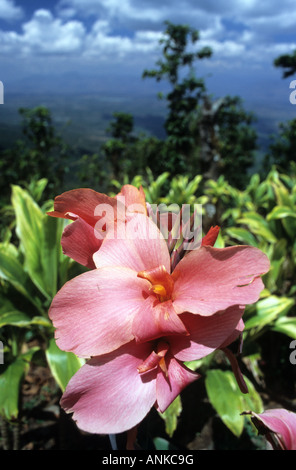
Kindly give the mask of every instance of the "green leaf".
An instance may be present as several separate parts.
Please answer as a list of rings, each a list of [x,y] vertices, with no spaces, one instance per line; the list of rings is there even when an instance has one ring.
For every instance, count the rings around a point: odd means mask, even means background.
[[[64,391],[69,381],[74,374],[78,371],[85,361],[79,358],[74,354],[70,352],[66,352],[59,349],[54,339],[52,338],[46,351],[46,357],[52,374],[62,391]]]
[[[31,321],[30,317],[24,313],[17,310],[6,311],[5,313],[1,313],[2,308],[0,311],[0,328],[4,326],[11,325],[19,327],[24,327],[30,325]]]
[[[240,241],[242,243],[253,246],[257,246],[258,244],[254,235],[247,230],[243,228],[237,227],[233,227],[226,229],[226,233],[231,237],[235,239]]]
[[[27,314],[15,308],[11,302],[4,298],[0,298],[0,302],[1,300],[2,305],[0,309],[0,328],[9,325],[22,328],[25,327],[29,328],[32,325],[41,325],[53,329],[52,324],[48,318],[43,317],[39,316],[31,317]]]
[[[245,322],[245,329],[248,330],[252,328],[262,329],[266,325],[271,323],[277,318],[286,314],[291,309],[294,304],[294,300],[292,298],[284,297],[270,296],[258,301],[255,306],[255,310],[256,314],[254,315]]]
[[[293,207],[279,206],[275,206],[272,210],[267,216],[267,221],[280,219],[282,220],[282,224],[288,235],[294,240],[295,233],[296,227],[296,216],[295,205],[291,206]]]
[[[9,245],[4,244],[0,244],[0,278],[8,282],[19,292],[32,302],[38,308],[34,297],[32,294],[33,287],[31,280],[28,275],[24,270],[17,257],[13,250],[9,250]]]
[[[243,217],[238,220],[237,222],[248,226],[253,233],[261,237],[265,240],[272,243],[277,241],[277,238],[271,230],[266,220],[260,215],[254,212],[246,212]]]
[[[43,213],[41,209],[32,198],[28,192],[15,184],[12,188],[12,202],[15,213],[16,221],[16,232],[20,241],[20,248],[24,257],[24,268],[28,273],[32,281],[42,294],[50,301],[58,289],[58,275],[59,263],[61,259],[61,250],[60,241],[62,232],[64,225],[64,220],[50,217]]]
[[[40,250],[41,256],[42,281],[45,288],[50,297],[54,296],[59,288],[58,283],[59,269],[65,256],[62,254],[61,243],[61,237],[65,223],[64,219],[51,217],[47,215],[44,215],[42,221],[42,234]]]
[[[27,191],[18,186],[14,185],[12,187],[12,204],[15,212],[16,222],[16,233],[20,241],[20,248],[24,256],[24,264],[25,270],[29,273],[30,277],[39,290],[47,297],[46,287],[42,279],[41,256],[40,246],[43,236],[42,226],[43,214],[39,207],[32,198]]]
[[[244,376],[249,392],[248,394],[244,394],[240,391],[233,373],[230,371],[225,371],[212,369],[207,372],[205,382],[206,388],[209,399],[212,405],[224,423],[236,437],[240,437],[244,427],[245,417],[240,414],[247,409],[251,409],[255,412],[259,413],[263,411],[263,405],[260,396],[256,391],[252,383]]]
[[[296,339],[296,318],[294,317],[280,317],[275,323],[272,328],[273,331],[279,332],[284,334],[292,338],[292,339]]]
[[[32,348],[26,353],[17,358],[15,361],[8,365],[4,371],[0,376],[0,395],[1,399],[0,404],[0,412],[1,416],[8,420],[12,420],[17,418],[19,413],[19,401],[20,389],[24,375],[25,375],[29,368],[33,354],[40,348]]]
[[[177,422],[180,415],[182,411],[182,405],[180,395],[177,396],[177,397],[171,404],[163,413],[158,413],[165,422],[165,430],[169,437],[172,437],[177,427]]]
[[[215,248],[224,248],[225,246],[225,242],[220,230],[218,234],[218,236],[214,245]]]
[[[272,210],[267,216],[267,220],[273,220],[280,219],[288,217],[296,218],[296,213],[294,209],[289,207],[281,206],[275,206]]]

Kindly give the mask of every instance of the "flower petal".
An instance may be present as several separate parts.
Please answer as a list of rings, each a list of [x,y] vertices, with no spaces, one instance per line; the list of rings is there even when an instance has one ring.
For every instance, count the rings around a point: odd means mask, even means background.
[[[56,330],[55,336],[58,345],[62,350],[71,351],[82,357],[88,357],[106,353],[115,349],[133,339],[132,328],[133,317],[140,311],[143,302],[142,291],[146,286],[146,281],[138,278],[135,272],[127,268],[114,268],[97,269],[84,273],[66,283],[54,298],[49,311],[49,315]]]
[[[188,333],[183,323],[174,310],[171,301],[163,302],[159,302],[155,305],[155,296],[149,296],[145,301],[137,314],[134,318],[132,327],[132,331],[137,341],[142,342],[147,341],[166,335],[176,334],[187,335]]]
[[[214,246],[215,243],[219,234],[220,228],[219,226],[212,226],[207,233],[202,239],[202,243],[201,244],[205,246],[205,245]]]
[[[240,320],[244,312],[244,308],[239,306],[233,306],[224,311],[218,312],[216,314],[207,317],[199,315],[194,315],[187,313],[180,315],[180,318],[189,332],[189,336],[174,336],[170,337],[171,352],[176,358],[182,361],[190,361],[199,359],[208,355],[225,343],[233,333],[240,326]],[[239,334],[239,330],[235,333]]]
[[[132,342],[115,351],[99,357],[94,357],[83,366],[71,379],[61,400],[61,406],[69,413],[74,413],[73,417],[80,429],[87,432],[101,434],[114,434],[123,432],[130,429],[142,421],[154,404],[156,397],[156,370],[139,375],[137,368],[150,352],[151,344],[136,345]]]
[[[160,368],[157,375],[156,386],[156,396],[158,408],[160,412],[164,412],[167,408],[186,386],[201,377],[200,375],[190,370],[184,365],[182,364],[169,354],[165,356],[166,361],[167,377],[165,374]]]
[[[128,212],[137,213],[135,212],[141,213],[147,215],[147,211],[146,204],[145,194],[141,186],[139,189],[132,185],[127,184],[122,187],[120,192],[115,197],[116,199],[120,199],[126,207]]]
[[[99,251],[94,254],[93,259],[97,267],[110,266],[126,266],[138,272],[140,271],[152,269],[159,266],[164,265],[167,271],[170,272],[170,258],[166,242],[155,224],[146,216],[141,214],[137,214],[129,219],[128,223],[122,226],[123,231],[119,238],[115,238],[107,234],[105,239]]]
[[[253,422],[259,431],[263,431],[263,433],[270,431],[277,434],[278,438],[281,443],[281,447],[285,450],[296,450],[296,414],[285,409],[278,408],[280,409],[271,409],[267,410],[260,414],[257,414],[253,412],[245,412],[245,414],[251,414]]]
[[[94,227],[99,218],[95,216],[96,208],[102,204],[110,205],[114,210],[118,202],[116,199],[100,193],[88,188],[80,188],[65,192],[55,198],[54,203],[54,211],[48,215],[56,216],[57,213],[66,218],[69,212],[81,218],[90,225]]]
[[[174,307],[177,313],[187,312],[203,315],[211,315],[216,312],[227,308],[232,305],[244,305],[256,302],[264,286],[260,276],[269,270],[269,261],[266,255],[256,248],[247,246],[234,246],[221,249],[208,246],[201,246],[200,248],[187,254],[177,265],[172,275],[175,282],[174,297]]]
[[[99,249],[102,243],[102,241],[95,236],[94,229],[82,219],[78,217],[78,219],[66,226],[63,232],[61,243],[63,249],[63,253],[82,265],[87,267],[94,270],[95,266],[93,259],[93,253]]]

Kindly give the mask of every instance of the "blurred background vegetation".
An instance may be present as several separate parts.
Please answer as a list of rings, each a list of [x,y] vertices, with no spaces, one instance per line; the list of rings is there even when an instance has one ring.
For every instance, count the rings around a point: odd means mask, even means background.
[[[295,156],[296,120],[283,122],[273,137],[260,167],[256,166],[257,136],[254,127],[255,116],[245,111],[240,96],[226,96],[217,100],[208,93],[205,81],[195,75],[196,63],[211,56],[210,47],[198,49],[199,32],[191,27],[167,22],[161,43],[162,54],[154,69],[143,71],[143,78],[167,82],[170,88],[167,94],[158,97],[165,102],[167,111],[164,126],[164,138],[134,132],[134,115],[117,110],[106,132],[107,137],[97,152],[78,154],[58,135],[49,109],[41,106],[19,110],[22,121],[22,136],[12,147],[1,150],[0,161],[0,301],[0,340],[4,347],[4,364],[0,364],[0,403],[1,433],[0,446],[4,449],[109,449],[110,443],[106,436],[90,436],[80,432],[58,407],[59,399],[69,379],[83,363],[76,356],[60,351],[53,340],[53,328],[47,313],[53,297],[62,284],[85,269],[62,254],[60,241],[65,221],[48,217],[45,212],[52,208],[54,197],[64,191],[80,187],[88,187],[114,196],[126,182],[144,188],[147,201],[151,203],[203,204],[203,228],[205,232],[213,225],[219,225],[222,230],[215,246],[221,247],[237,244],[253,245],[264,251],[271,261],[271,269],[264,277],[265,288],[257,304],[246,308],[243,354],[236,356],[250,391],[244,396],[238,388],[227,357],[221,351],[187,365],[203,374],[203,378],[184,391],[163,416],[153,412],[138,433],[150,438],[150,446],[160,449],[172,448],[187,449],[263,449],[265,445],[247,418],[239,414],[247,409],[259,412],[273,405],[296,411],[295,390],[296,368],[289,360],[292,340],[296,339],[295,299],[296,295],[296,161]],[[275,66],[284,68],[283,77],[294,75],[296,68],[295,55],[278,57]],[[233,351],[237,353],[239,344],[233,344]]]

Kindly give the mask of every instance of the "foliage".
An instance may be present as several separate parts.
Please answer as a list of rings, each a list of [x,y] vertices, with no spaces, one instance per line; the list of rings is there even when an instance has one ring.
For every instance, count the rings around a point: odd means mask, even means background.
[[[61,252],[60,240],[65,224],[63,219],[47,217],[46,213],[52,206],[51,197],[65,190],[68,177],[74,183],[114,195],[126,183],[143,188],[149,204],[201,204],[203,208],[203,228],[206,232],[212,225],[220,225],[221,231],[215,246],[220,247],[239,244],[253,245],[266,253],[270,260],[271,269],[263,278],[265,288],[256,304],[247,307],[244,314],[243,355],[233,353],[243,371],[249,391],[245,396],[238,389],[230,363],[220,350],[187,366],[203,374],[208,403],[233,435],[240,438],[247,425],[246,417],[239,414],[247,408],[260,412],[263,405],[261,397],[269,394],[267,370],[272,371],[272,380],[285,391],[287,365],[286,345],[296,338],[296,241],[296,169],[294,152],[296,131],[296,120],[280,124],[279,131],[270,145],[261,174],[248,175],[256,148],[256,134],[252,126],[254,116],[245,111],[239,98],[229,96],[215,100],[208,96],[204,80],[195,76],[195,61],[211,57],[211,50],[206,48],[196,51],[195,46],[199,39],[198,31],[185,25],[175,25],[167,21],[162,41],[162,56],[153,70],[145,70],[143,76],[167,81],[171,88],[166,96],[168,112],[165,122],[167,137],[164,141],[148,135],[134,135],[134,116],[121,112],[115,113],[107,131],[110,137],[95,155],[84,154],[74,163],[69,156],[69,149],[55,131],[50,111],[43,107],[19,110],[23,121],[23,140],[18,140],[13,148],[2,151],[0,162],[1,218],[0,265],[0,340],[4,346],[5,364],[0,366],[0,418],[13,423],[21,419],[20,398],[22,383],[32,364],[40,362],[48,367],[60,392],[64,390],[70,378],[83,362],[74,355],[60,351],[55,344],[53,327],[48,318],[48,308],[58,288],[84,270]],[[175,436],[185,408],[182,396],[177,398],[162,416],[168,438]],[[287,77],[295,73],[295,53],[277,58],[274,65],[287,69],[282,76]],[[172,442],[157,436],[153,441],[156,448],[174,449]],[[279,353],[275,361],[264,367],[265,349]],[[274,363],[282,365],[281,369],[273,370]]]
[[[14,184],[12,188],[11,204],[15,217],[14,238],[11,230],[7,230],[6,240],[0,243],[0,292],[1,306],[0,310],[1,340],[5,347],[4,354],[5,358],[0,375],[0,391],[1,397],[0,416],[8,421],[19,419],[19,396],[23,379],[38,352],[38,361],[42,360],[49,367],[59,386],[64,390],[65,382],[82,365],[75,356],[59,350],[53,343],[53,327],[48,318],[48,309],[52,299],[59,288],[69,279],[80,271],[70,259],[61,253],[60,239],[64,226],[64,220],[49,217],[46,212],[52,205],[51,201],[46,202],[43,206],[39,206],[26,189]],[[40,190],[45,187],[44,181],[37,185],[35,194],[41,197]]]
[[[286,78],[295,74],[296,72],[296,50],[295,50],[290,54],[284,54],[278,57],[274,60],[274,63],[275,67],[279,67],[284,69],[283,72],[283,78]]]
[[[170,177],[168,171],[155,177],[150,169],[146,168],[146,175],[139,175],[130,180],[126,178],[123,182],[143,187],[148,203],[203,204],[205,222],[209,224],[220,223],[222,233],[215,245],[219,247],[240,243],[257,246],[267,254],[271,262],[271,271],[264,276],[265,289],[257,304],[245,308],[244,355],[240,360],[245,367],[245,380],[250,392],[243,396],[238,389],[226,356],[222,359],[219,351],[201,360],[187,365],[204,376],[209,401],[221,419],[234,435],[240,437],[246,425],[246,418],[239,415],[246,408],[261,411],[262,404],[259,392],[264,374],[260,369],[262,339],[272,333],[284,338],[296,339],[295,306],[295,285],[296,247],[294,238],[295,228],[295,185],[296,171],[292,164],[289,174],[280,173],[276,168],[272,169],[263,181],[258,174],[253,175],[244,191],[231,186],[224,178],[204,181],[200,174],[191,179],[184,175]],[[47,217],[46,212],[51,206],[51,200],[39,206],[30,193],[40,200],[46,182],[42,180],[36,185],[30,185],[30,191],[14,184],[12,188],[11,206],[15,219],[14,227],[7,231],[4,241],[0,245],[0,277],[1,281],[0,338],[5,346],[5,363],[0,376],[0,390],[3,400],[0,414],[7,420],[15,420],[19,417],[18,398],[23,378],[27,372],[29,365],[37,357],[47,364],[59,388],[63,391],[69,379],[82,363],[75,355],[59,351],[53,339],[53,329],[47,315],[49,305],[56,291],[70,278],[81,271],[75,263],[61,253],[60,240],[65,220]],[[182,396],[162,415],[169,439],[175,435],[183,412]],[[116,193],[123,183],[112,180]],[[32,339],[38,340],[31,346]],[[215,209],[209,212],[208,206]]]
[[[46,176],[48,183],[44,193],[44,198],[52,197],[55,193],[64,183],[68,169],[67,162],[67,147],[59,135],[57,135],[53,123],[50,111],[42,105],[32,109],[20,108],[19,112],[22,117],[22,131],[24,136],[24,140],[18,140],[13,148],[2,151],[0,163],[0,190],[2,195],[1,202],[9,200],[10,190],[10,184],[21,184],[28,183],[33,180],[36,181]],[[59,155],[58,160],[55,155]]]
[[[244,335],[244,349],[243,362],[247,367],[245,380],[248,384],[249,394],[245,396],[238,389],[231,371],[216,370],[221,366],[221,357],[217,352],[204,359],[188,365],[195,370],[202,371],[206,377],[206,384],[209,400],[225,424],[236,436],[240,436],[247,420],[238,413],[246,408],[262,410],[261,398],[254,384],[261,384],[262,372],[259,365],[262,357],[262,339],[273,333],[279,334],[279,340],[287,337],[286,344],[291,343],[289,338],[296,339],[296,309],[295,305],[296,295],[295,281],[296,277],[296,246],[295,242],[296,218],[296,196],[295,189],[296,175],[295,166],[291,164],[289,174],[281,173],[274,166],[263,181],[257,173],[252,176],[245,190],[241,190],[229,184],[222,175],[218,180],[208,180],[204,183],[200,174],[191,180],[183,175],[171,177],[167,171],[154,179],[151,170],[147,170],[146,179],[142,176],[134,179],[133,183],[137,186],[143,186],[148,202],[172,204],[203,204],[203,227],[217,224],[221,227],[222,235],[216,242],[217,247],[239,244],[244,244],[256,246],[267,254],[271,263],[271,269],[263,278],[266,287],[257,303],[246,307],[244,317],[245,326]],[[222,359],[223,368],[229,368],[228,360]],[[217,383],[225,393],[220,397],[221,393],[217,394]],[[169,181],[168,191],[164,193],[167,181]],[[120,183],[114,182],[119,189]],[[233,394],[233,399],[228,398]],[[170,410],[173,418],[174,413]]]
[[[244,379],[248,386],[248,394],[244,394],[240,391],[232,371],[225,371],[218,369],[209,369],[207,373],[205,381],[207,391],[211,403],[227,427],[238,437],[242,434],[246,418],[240,414],[247,410],[252,409],[256,413],[261,413],[264,409],[260,396],[256,391],[252,383],[245,377]]]
[[[283,123],[279,124],[278,134],[274,135],[269,146],[268,152],[264,159],[263,164],[262,172],[266,175],[266,168],[270,168],[272,165],[276,164],[282,171],[287,172],[290,166],[290,162],[295,162],[296,129],[296,120],[294,119]]]
[[[226,176],[230,184],[241,189],[245,188],[249,178],[248,171],[254,164],[255,160],[255,156],[257,136],[256,132],[252,125],[255,119],[254,115],[245,111],[241,99],[237,97],[226,96],[217,114],[216,126],[218,127],[217,137],[219,142],[218,147],[220,158],[218,175],[222,174]]]
[[[143,77],[152,77],[159,81],[167,78],[170,85],[171,90],[166,96],[168,110],[168,114],[165,123],[165,127],[167,134],[167,150],[168,158],[165,159],[166,165],[164,168],[175,174],[188,170],[190,154],[194,145],[194,139],[191,129],[191,123],[193,115],[196,111],[197,107],[205,93],[205,87],[204,80],[195,76],[194,66],[196,60],[207,58],[211,56],[212,52],[210,48],[206,47],[194,52],[190,52],[190,42],[194,47],[199,38],[199,31],[186,25],[176,25],[170,22],[166,22],[166,29],[160,43],[163,47],[162,52],[162,59],[158,60],[156,64],[158,68],[150,70],[144,70]]]

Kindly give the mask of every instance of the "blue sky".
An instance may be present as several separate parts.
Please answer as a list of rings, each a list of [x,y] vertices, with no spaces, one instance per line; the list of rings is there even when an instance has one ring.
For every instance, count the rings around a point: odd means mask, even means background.
[[[281,78],[282,71],[273,66],[274,57],[296,50],[296,9],[295,0],[227,0],[218,2],[214,0],[114,0],[46,0],[40,1],[0,0],[0,79],[4,83],[6,91],[45,90],[60,92],[84,90],[114,92],[123,87],[145,92],[152,85],[141,79],[143,68],[152,68],[160,55],[159,40],[164,29],[164,21],[169,20],[175,23],[186,23],[200,31],[199,46],[209,45],[213,50],[213,57],[199,65],[199,71],[202,76],[207,77],[210,90],[217,94],[237,94],[250,103],[255,103],[259,106],[282,106],[281,112],[291,115],[295,110],[289,102],[289,82]]]

